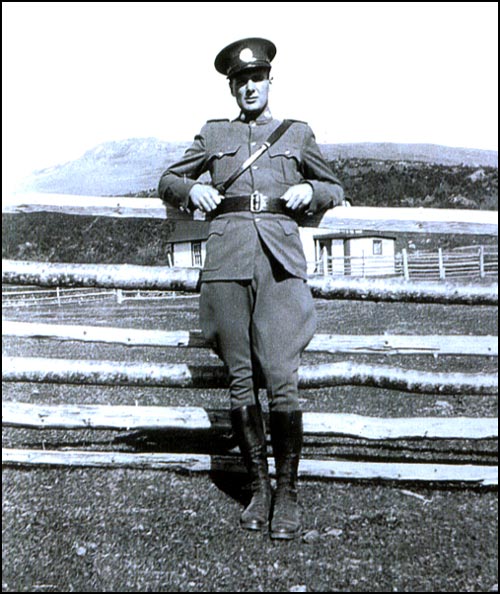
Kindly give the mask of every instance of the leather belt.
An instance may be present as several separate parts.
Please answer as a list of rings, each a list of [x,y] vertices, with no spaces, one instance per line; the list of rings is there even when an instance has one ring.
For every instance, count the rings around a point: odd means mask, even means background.
[[[293,216],[293,211],[286,207],[286,202],[279,198],[271,198],[258,192],[254,192],[250,195],[233,197],[224,199],[215,210],[207,214],[208,218],[211,219],[219,215],[234,212],[244,212],[285,214],[289,216]]]

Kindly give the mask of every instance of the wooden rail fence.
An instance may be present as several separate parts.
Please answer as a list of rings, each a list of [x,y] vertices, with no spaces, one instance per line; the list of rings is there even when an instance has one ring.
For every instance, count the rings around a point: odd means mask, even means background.
[[[498,340],[491,336],[402,336],[398,335],[354,336],[317,334],[307,349],[312,352],[349,355],[349,360],[300,367],[299,379],[302,390],[342,385],[373,386],[410,394],[498,395],[497,374],[425,372],[388,365],[374,365],[356,362],[356,354],[498,357]],[[200,435],[229,430],[229,412],[195,407],[114,406],[108,405],[48,405],[41,403],[3,402],[2,418],[4,427],[45,430],[107,430],[180,431]],[[222,365],[154,364],[147,362],[61,359],[38,357],[3,357],[3,382],[93,385],[125,385],[154,387],[222,389],[228,385]],[[105,288],[180,291],[194,293],[199,289],[199,271],[158,267],[95,265],[3,261],[3,283],[47,287],[98,287]],[[497,418],[443,417],[379,418],[360,415],[306,412],[304,416],[305,435],[340,436],[383,443],[387,440],[498,440]],[[360,480],[455,482],[486,486],[498,484],[497,467],[489,463],[378,462],[335,460],[314,460],[304,457],[299,468],[300,476]],[[498,235],[498,226],[491,212],[408,209],[338,208],[325,214],[320,225],[326,228]],[[191,453],[143,453],[57,450],[3,449],[3,463],[11,465],[65,465],[175,469],[204,472],[216,470],[242,471],[240,460],[233,452],[222,455]],[[498,304],[498,286],[491,284],[470,285],[376,281],[371,279],[334,279],[314,278],[309,280],[314,296],[323,298],[481,305]],[[163,331],[122,328],[41,324],[6,320],[3,325],[3,336],[41,340],[96,342],[149,347],[210,348],[199,331]],[[71,215],[166,218],[166,211],[158,199],[89,198],[47,195],[9,195],[3,203],[3,212],[61,212]]]
[[[367,277],[403,277],[408,280],[433,280],[458,279],[468,281],[475,279],[498,276],[498,248],[493,246],[481,246],[458,250],[444,250],[440,248],[436,251],[421,251],[409,253],[406,248],[392,256],[375,256],[371,255],[353,256],[329,256],[325,250],[322,258],[315,262],[314,267],[318,274],[326,276],[344,276],[344,270],[357,270],[356,276]]]

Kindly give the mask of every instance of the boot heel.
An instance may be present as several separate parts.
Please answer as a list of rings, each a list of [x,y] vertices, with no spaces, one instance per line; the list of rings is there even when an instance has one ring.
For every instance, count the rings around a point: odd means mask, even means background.
[[[268,528],[272,496],[270,486],[269,489],[259,490],[255,491],[249,504],[242,513],[240,519],[240,526],[244,529],[252,531],[259,531]]]
[[[300,510],[297,500],[297,491],[296,486],[299,462],[303,439],[302,413],[298,411],[290,412],[271,412],[270,417],[271,438],[276,465],[277,490],[270,530],[270,537],[274,540],[292,540],[300,534],[301,529]]]
[[[297,494],[294,489],[293,491],[285,491],[277,494],[276,501],[274,506],[270,529],[270,535],[271,539],[291,540],[298,536],[301,530],[301,518],[300,509],[297,500]]]

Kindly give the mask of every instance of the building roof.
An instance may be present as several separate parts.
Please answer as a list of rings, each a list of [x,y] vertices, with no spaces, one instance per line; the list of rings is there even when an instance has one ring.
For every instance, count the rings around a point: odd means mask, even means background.
[[[340,233],[331,233],[314,235],[314,239],[348,239],[371,238],[377,238],[385,239],[396,240],[396,237],[384,234],[373,232],[347,233]]]
[[[177,221],[174,229],[168,237],[167,241],[170,243],[176,243],[194,241],[202,241],[207,239],[210,223],[207,221],[191,220],[193,221]]]

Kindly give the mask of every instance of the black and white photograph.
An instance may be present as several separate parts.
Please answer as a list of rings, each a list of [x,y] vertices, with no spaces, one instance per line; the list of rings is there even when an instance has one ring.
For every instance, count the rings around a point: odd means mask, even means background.
[[[2,592],[498,592],[498,2],[120,2],[2,2],[2,107]]]

